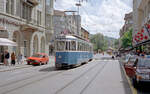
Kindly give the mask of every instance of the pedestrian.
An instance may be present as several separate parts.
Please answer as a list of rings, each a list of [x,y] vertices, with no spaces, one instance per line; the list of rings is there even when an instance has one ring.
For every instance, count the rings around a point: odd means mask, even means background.
[[[1,60],[0,61],[2,63],[4,63],[4,53],[2,52],[0,56]]]
[[[9,62],[8,62],[10,55],[8,51],[6,49],[4,56],[5,54],[4,59],[4,63],[6,66],[9,65]]]
[[[14,52],[11,54],[11,65],[15,65],[16,61],[15,63],[16,57],[16,56]]]
[[[21,65],[23,61],[23,57],[22,54],[19,54],[17,60],[18,64],[21,63]]]

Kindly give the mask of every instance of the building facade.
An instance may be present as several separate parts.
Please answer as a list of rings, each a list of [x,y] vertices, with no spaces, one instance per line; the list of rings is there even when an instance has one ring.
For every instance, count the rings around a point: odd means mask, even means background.
[[[17,47],[5,47],[4,49],[9,51],[10,52],[14,51],[15,53],[16,51],[16,55],[21,54],[22,54],[27,57],[32,55],[35,53],[39,52],[46,53],[48,54],[49,50],[49,45],[47,45],[48,41],[49,41],[46,36],[47,33],[52,32],[47,30],[46,29],[46,15],[45,17],[46,11],[46,0],[0,0],[0,37],[7,38],[16,42],[17,43]],[[51,9],[52,11],[52,8]]]
[[[56,36],[62,34],[66,34],[64,35],[69,34],[74,35],[81,36],[81,19],[80,15],[76,15],[72,14],[73,15],[67,15],[65,12],[57,10],[54,10],[53,22],[54,28],[54,32],[55,30],[54,35]]]
[[[121,48],[122,43],[121,39],[125,33],[126,32],[127,32],[131,29],[133,29],[133,13],[131,12],[127,14],[125,14],[124,20],[125,22],[123,26],[120,30],[119,35],[120,35],[119,44],[119,48]]]
[[[137,33],[141,31],[143,27],[145,27],[146,24],[150,24],[150,0],[133,0],[133,17],[134,25],[132,36],[133,34],[133,38],[136,38],[134,37],[138,34]],[[137,44],[134,40],[133,43],[133,45],[136,45]]]
[[[120,31],[120,37],[122,37],[123,36],[125,32],[129,31],[129,29],[133,28],[133,13],[131,12],[127,14],[126,13],[124,18],[125,22],[121,30]]]
[[[81,37],[87,40],[88,42],[89,40],[89,32],[85,29],[82,27],[81,28]]]

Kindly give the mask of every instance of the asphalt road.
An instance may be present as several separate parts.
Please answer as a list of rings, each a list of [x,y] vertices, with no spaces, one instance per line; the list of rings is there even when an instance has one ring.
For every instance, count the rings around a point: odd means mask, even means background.
[[[108,55],[95,55],[95,59],[94,60],[76,68],[65,70],[56,70],[54,67],[54,63],[48,64],[49,65],[35,66],[31,67],[22,69],[4,72],[0,72],[0,94],[132,94],[132,90],[131,90],[127,80],[126,79],[118,61],[116,60],[111,60],[111,57]]]

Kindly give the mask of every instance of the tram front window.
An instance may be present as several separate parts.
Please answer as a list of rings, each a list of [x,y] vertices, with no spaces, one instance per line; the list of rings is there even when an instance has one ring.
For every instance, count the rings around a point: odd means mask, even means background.
[[[64,41],[57,41],[57,50],[60,51],[64,51],[65,43]]]

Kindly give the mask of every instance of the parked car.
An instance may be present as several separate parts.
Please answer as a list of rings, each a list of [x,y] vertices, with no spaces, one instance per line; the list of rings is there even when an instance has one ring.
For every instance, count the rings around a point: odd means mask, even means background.
[[[133,65],[136,60],[137,56],[133,55],[131,55],[127,57],[124,63],[128,65]]]
[[[33,65],[37,65],[48,64],[49,60],[48,54],[47,56],[45,53],[37,53],[33,55],[32,56],[27,58],[27,63],[28,65],[32,64]]]
[[[134,86],[138,85],[140,81],[141,82],[150,82],[150,59],[148,58],[137,58],[135,62],[132,64],[125,64],[125,67],[126,73],[132,80]]]

